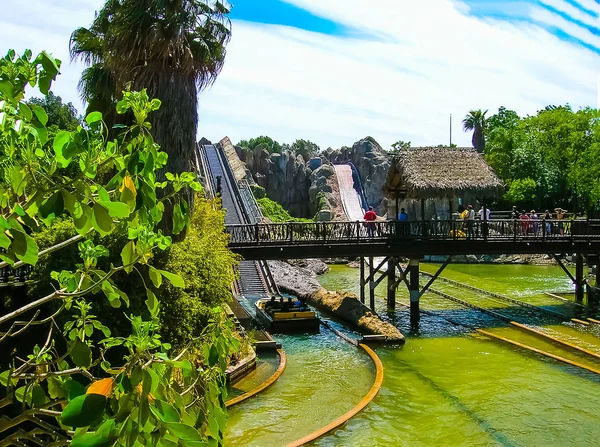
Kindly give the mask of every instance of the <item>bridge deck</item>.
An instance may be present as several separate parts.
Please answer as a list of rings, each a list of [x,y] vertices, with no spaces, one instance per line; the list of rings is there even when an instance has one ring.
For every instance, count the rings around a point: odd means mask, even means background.
[[[486,223],[475,220],[471,231],[463,221],[450,220],[446,221],[415,221],[411,222],[379,221],[375,223],[375,235],[369,238],[363,222],[326,222],[242,225],[227,225],[226,230],[231,236],[229,247],[247,259],[325,258],[335,256],[346,257],[395,255],[409,257],[429,255],[560,253],[600,254],[600,220],[540,221],[536,223],[525,223],[513,220],[492,220]]]

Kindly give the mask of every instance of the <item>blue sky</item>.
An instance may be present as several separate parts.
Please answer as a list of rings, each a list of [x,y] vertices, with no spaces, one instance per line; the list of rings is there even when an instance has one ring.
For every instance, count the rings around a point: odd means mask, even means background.
[[[452,113],[454,143],[470,145],[470,135],[461,131],[460,120],[470,109],[489,109],[491,114],[503,105],[523,115],[531,114],[549,104],[570,104],[574,107],[597,106],[600,69],[599,4],[592,0],[231,0],[233,33],[223,71],[214,86],[200,95],[199,134],[216,141],[227,134],[234,141],[259,135],[269,135],[285,143],[298,138],[311,139],[324,148],[348,145],[369,134],[386,147],[401,139],[417,145],[436,145],[448,141],[448,117]],[[11,14],[0,16],[0,40],[5,48],[47,50],[64,60],[62,75],[53,90],[83,110],[76,88],[82,65],[68,63],[68,40],[72,29],[89,24],[103,0],[1,0]]]

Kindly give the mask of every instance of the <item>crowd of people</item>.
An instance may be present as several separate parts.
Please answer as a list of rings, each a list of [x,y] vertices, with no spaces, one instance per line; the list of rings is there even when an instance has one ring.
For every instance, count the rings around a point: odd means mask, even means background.
[[[525,210],[520,211],[513,205],[510,215],[510,219],[518,223],[517,230],[519,234],[524,235],[557,234],[564,235],[566,230],[566,219],[567,211],[561,208],[555,208],[553,213],[546,209],[543,213],[538,213],[532,209],[529,213]],[[490,228],[488,222],[492,220],[491,209],[482,205],[477,213],[470,203],[466,208],[459,211],[456,216],[463,223],[462,230],[467,238],[473,238],[479,235],[487,236]],[[364,215],[364,223],[368,237],[374,237],[376,230],[375,221],[379,218],[371,205]],[[401,234],[409,233],[409,217],[405,208],[401,208],[396,217],[398,222],[397,231]],[[437,221],[435,214],[432,220]]]

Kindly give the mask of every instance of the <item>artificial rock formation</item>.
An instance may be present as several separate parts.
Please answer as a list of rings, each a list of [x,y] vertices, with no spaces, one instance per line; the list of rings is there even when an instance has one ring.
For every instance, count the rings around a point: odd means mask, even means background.
[[[335,170],[331,164],[323,164],[311,173],[311,182],[309,190],[309,208],[312,216],[317,216],[317,221],[329,221],[345,219],[345,215],[340,194],[339,187]]]
[[[358,141],[350,148],[345,146],[338,150],[327,149],[321,156],[334,163],[342,163],[350,161],[354,164],[359,173],[367,201],[369,205],[374,207],[380,216],[387,212],[387,203],[384,197],[383,187],[393,158],[371,137],[367,137]]]
[[[328,149],[322,152],[319,157],[308,158],[308,154],[295,154],[289,151],[278,153],[269,153],[266,149],[257,147],[253,150],[236,147],[236,152],[250,174],[249,180],[264,188],[267,196],[282,205],[293,217],[312,217],[316,215],[318,220],[340,220],[345,218],[335,172],[330,163],[353,163],[359,174],[367,201],[381,215],[385,214],[387,208],[383,192],[383,187],[392,159],[371,136],[358,141],[351,147],[343,147],[337,150]]]
[[[308,168],[304,159],[301,155],[295,155],[289,151],[271,154],[265,149],[256,148],[255,150],[238,150],[241,161],[245,162],[247,167],[256,183],[265,189],[267,197],[281,204],[293,217],[312,217],[309,211],[309,192],[311,172]]]

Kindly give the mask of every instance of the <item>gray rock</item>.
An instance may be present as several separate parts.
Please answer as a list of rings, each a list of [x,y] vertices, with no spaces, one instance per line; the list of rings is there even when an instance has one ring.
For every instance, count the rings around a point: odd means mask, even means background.
[[[383,216],[387,211],[387,207],[384,201],[384,194],[383,187],[393,158],[385,151],[381,147],[372,137],[367,137],[358,141],[350,148],[345,146],[338,150],[334,151],[329,149],[323,152],[322,156],[334,163],[344,163],[349,161],[353,163],[358,171],[368,204],[376,209],[377,213]]]

